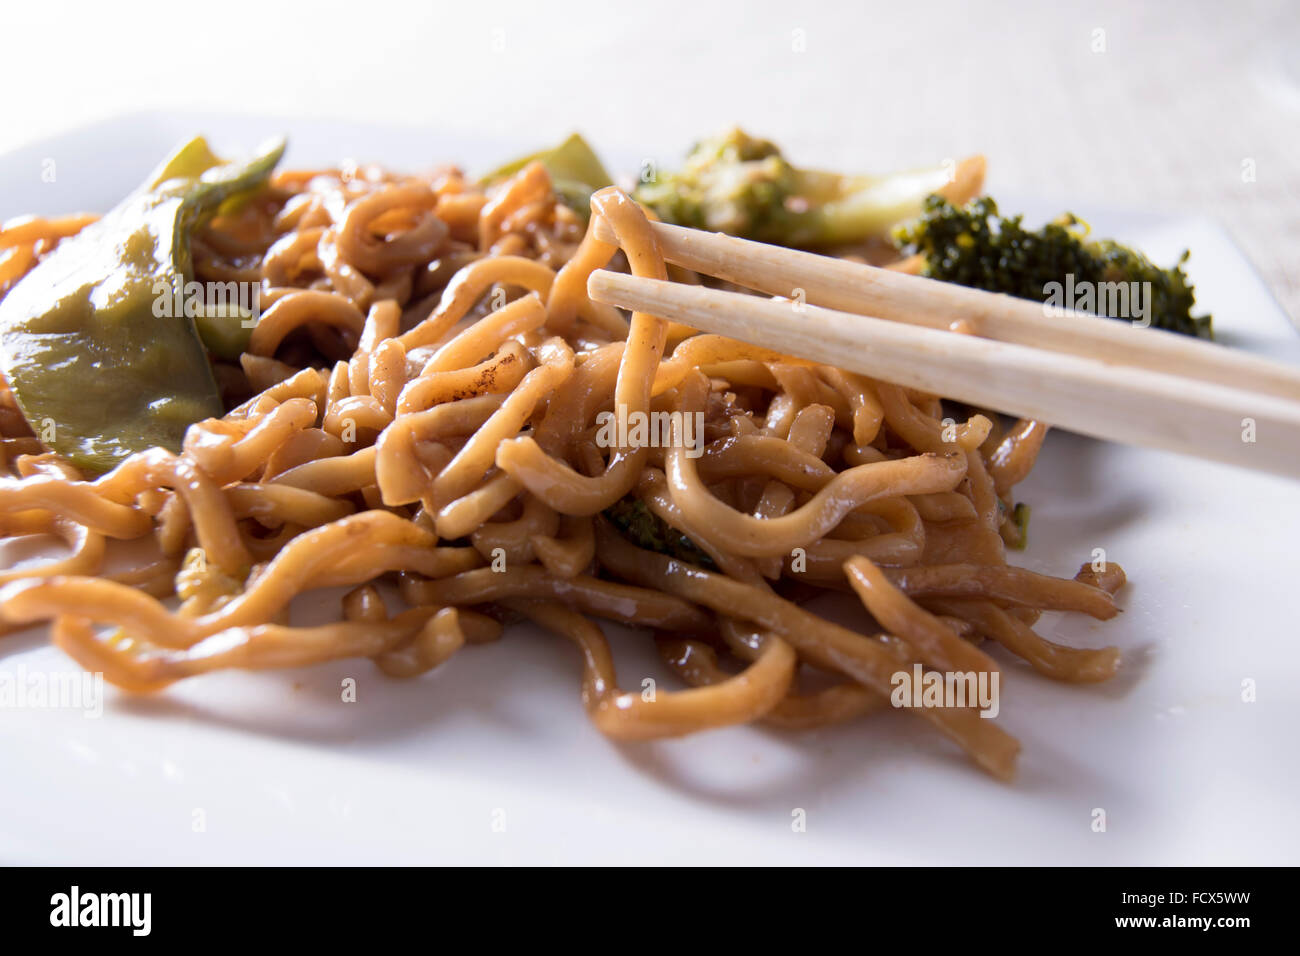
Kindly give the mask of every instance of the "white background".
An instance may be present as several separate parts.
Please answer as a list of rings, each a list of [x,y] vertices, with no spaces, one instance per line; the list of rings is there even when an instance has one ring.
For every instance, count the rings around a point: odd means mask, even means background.
[[[1234,2],[927,3],[707,2],[575,3],[474,0],[454,4],[378,1],[289,5],[262,0],[227,0],[219,5],[160,2],[69,4],[44,2],[8,5],[0,73],[7,95],[0,151],[113,114],[143,110],[248,112],[403,124],[429,139],[430,162],[457,158],[439,154],[438,133],[540,145],[577,126],[610,151],[673,162],[695,137],[736,122],[777,140],[804,163],[874,171],[983,150],[992,160],[992,187],[1067,203],[1083,216],[1102,204],[1216,218],[1238,239],[1293,319],[1300,315],[1300,175],[1300,3]],[[1243,163],[1250,161],[1256,181],[1243,183]]]

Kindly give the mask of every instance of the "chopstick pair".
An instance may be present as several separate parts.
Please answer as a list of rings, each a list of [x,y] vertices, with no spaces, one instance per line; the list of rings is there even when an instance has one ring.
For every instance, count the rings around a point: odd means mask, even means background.
[[[1176,334],[1067,310],[1045,315],[1042,304],[834,258],[656,222],[651,227],[667,261],[771,295],[784,297],[784,301],[597,270],[587,283],[591,298],[926,392],[1043,421],[1090,436],[1193,455],[1256,470],[1300,478],[1300,369]],[[614,242],[612,231],[598,221],[598,237]],[[972,334],[949,331],[961,325]]]

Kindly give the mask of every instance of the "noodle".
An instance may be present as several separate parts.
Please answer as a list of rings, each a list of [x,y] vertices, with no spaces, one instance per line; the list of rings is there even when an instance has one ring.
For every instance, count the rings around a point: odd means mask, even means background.
[[[856,720],[888,707],[894,676],[912,668],[1000,676],[989,641],[1063,683],[1105,680],[1120,664],[1117,649],[1076,650],[1041,639],[1030,627],[1041,610],[1114,617],[1123,570],[1109,564],[1057,579],[1006,564],[1009,493],[1032,469],[1048,427],[1025,420],[1004,431],[993,414],[946,420],[940,399],[638,313],[629,318],[586,297],[588,276],[626,260],[634,275],[663,279],[670,275],[642,209],[613,187],[592,197],[592,217],[610,225],[618,245],[602,241],[556,198],[547,171],[535,162],[488,191],[450,170],[409,178],[373,168],[278,172],[262,196],[199,230],[192,245],[196,278],[260,281],[264,310],[240,359],[219,365],[228,414],[190,426],[179,455],[160,448],[133,455],[103,476],[87,478],[34,437],[6,386],[0,394],[0,431],[8,477],[0,477],[0,534],[13,539],[53,535],[67,546],[65,556],[0,572],[3,626],[51,620],[54,644],[122,689],[144,694],[213,670],[297,667],[340,658],[370,658],[385,675],[408,679],[446,665],[467,646],[497,640],[506,617],[525,618],[575,644],[582,658],[582,701],[596,729],[616,740],[648,740],[755,721],[792,731]],[[593,616],[652,631],[660,657],[687,687],[646,695],[620,690],[609,642]],[[1019,744],[971,705],[917,711],[993,776],[1011,776]],[[95,219],[17,220],[0,228],[0,296],[61,240]],[[304,628],[290,623],[292,599],[323,588],[346,588],[336,623]],[[811,595],[850,591],[861,600],[860,627],[841,627],[803,606]],[[126,571],[108,572],[109,539],[152,539],[156,553]],[[665,442],[602,432],[602,422],[669,421]],[[394,585],[404,607],[390,615],[380,583]],[[837,683],[804,689],[812,671]]]

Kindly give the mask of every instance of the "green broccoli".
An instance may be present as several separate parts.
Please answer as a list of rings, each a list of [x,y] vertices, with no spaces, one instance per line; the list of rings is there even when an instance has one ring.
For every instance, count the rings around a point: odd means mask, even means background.
[[[789,163],[774,144],[735,129],[696,144],[677,173],[656,172],[633,192],[636,199],[654,210],[663,221],[789,246],[812,247],[853,243],[886,236],[893,225],[920,214],[925,196],[942,189],[954,179],[953,167],[943,166],[882,176],[849,176],[798,168]]]
[[[1021,216],[1000,217],[995,201],[985,196],[959,208],[938,195],[927,198],[923,213],[917,220],[894,229],[894,238],[902,251],[924,256],[923,275],[972,287],[1039,301],[1046,299],[1053,284],[1060,290],[1070,276],[1068,288],[1100,289],[1107,283],[1142,283],[1146,302],[1146,315],[1153,327],[1210,339],[1210,316],[1191,316],[1195,295],[1182,266],[1188,256],[1185,251],[1177,264],[1165,270],[1157,267],[1141,253],[1111,240],[1089,240],[1089,225],[1067,213],[1035,231],[1024,229]],[[1100,294],[1095,298],[1061,303],[1100,313]]]
[[[628,496],[606,509],[603,513],[625,537],[642,549],[664,554],[709,570],[716,570],[715,564],[708,554],[688,537],[670,526],[657,515],[641,500]]]

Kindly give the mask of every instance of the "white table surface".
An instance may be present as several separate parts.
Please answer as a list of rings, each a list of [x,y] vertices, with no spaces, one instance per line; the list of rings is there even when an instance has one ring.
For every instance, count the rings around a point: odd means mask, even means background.
[[[0,67],[8,96],[0,152],[118,113],[146,110],[218,111],[395,122],[420,130],[541,144],[579,126],[598,144],[672,164],[695,137],[735,122],[777,140],[806,164],[873,170],[982,151],[992,159],[990,188],[1066,202],[1084,217],[1100,204],[1212,217],[1228,227],[1294,320],[1300,312],[1300,4],[1283,0],[1136,4],[1106,0],[1077,3],[824,3],[771,0],[721,4],[664,0],[652,5],[477,0],[453,4],[392,2],[283,4],[262,0],[227,0],[220,7],[138,2],[20,4],[5,9],[7,46]],[[39,179],[33,169],[33,210],[40,210]]]

